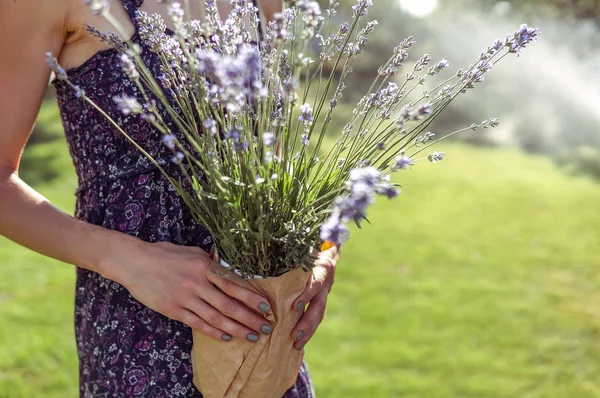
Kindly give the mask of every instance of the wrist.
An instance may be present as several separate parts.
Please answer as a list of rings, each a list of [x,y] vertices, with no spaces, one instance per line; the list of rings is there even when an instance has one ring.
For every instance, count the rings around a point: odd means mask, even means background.
[[[140,247],[146,243],[138,238],[119,232],[110,230],[106,230],[107,236],[104,244],[98,246],[99,250],[96,260],[96,267],[95,271],[106,278],[122,284],[127,279],[128,272],[134,262],[131,260],[137,258],[139,250],[144,250]]]

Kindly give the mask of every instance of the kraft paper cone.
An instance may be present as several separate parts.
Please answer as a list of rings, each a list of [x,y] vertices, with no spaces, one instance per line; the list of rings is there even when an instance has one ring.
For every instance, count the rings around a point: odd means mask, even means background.
[[[294,349],[291,333],[303,313],[292,309],[293,303],[303,291],[310,274],[299,269],[287,273],[279,277],[263,279],[244,279],[215,262],[209,268],[209,272],[216,273],[254,291],[264,294],[272,309],[271,313],[266,317],[275,326],[269,337],[261,334],[258,342],[252,343],[238,338],[228,342],[214,340],[197,331],[193,331],[192,361],[194,376],[194,383],[205,398],[281,398],[295,382],[303,359],[303,353]]]

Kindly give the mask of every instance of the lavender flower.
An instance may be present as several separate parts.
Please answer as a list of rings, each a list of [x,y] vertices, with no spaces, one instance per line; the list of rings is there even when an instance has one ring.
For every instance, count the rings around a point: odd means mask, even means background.
[[[171,162],[177,164],[181,164],[185,157],[183,153],[182,152],[178,152],[171,158]]]
[[[127,76],[130,80],[135,81],[139,79],[140,75],[133,62],[129,56],[125,54],[121,54],[120,58],[122,63],[122,66],[123,70]]]
[[[67,80],[67,75],[65,71],[60,65],[57,60],[52,54],[51,52],[47,52],[46,55],[47,64],[54,73],[59,80]]]
[[[512,37],[508,36],[505,41],[505,45],[509,47],[509,52],[512,53],[520,54],[521,50],[525,48],[528,44],[536,40],[540,34],[540,31],[536,28],[529,27],[527,24],[522,24],[519,29],[513,33]]]
[[[429,75],[432,76],[440,74],[441,72],[449,67],[449,63],[447,60],[443,59],[441,61],[431,67],[428,72]]]
[[[214,119],[210,118],[208,118],[204,120],[203,124],[203,128],[213,136],[216,135],[217,131],[217,123]]]
[[[394,165],[395,169],[406,169],[411,165],[413,164],[413,160],[411,157],[402,155],[397,157]]]
[[[385,196],[389,199],[392,199],[396,197],[400,194],[400,192],[394,185],[390,184],[383,184],[376,188],[376,193],[380,195]]]
[[[326,241],[331,242],[337,245],[340,245],[344,243],[348,240],[350,234],[348,229],[341,220],[338,215],[333,214],[321,227],[320,233],[320,237],[322,241]]]
[[[329,6],[327,10],[326,10],[329,15],[332,16],[336,15],[337,13],[337,9],[339,6],[339,1],[337,0],[329,0]]]
[[[178,2],[173,2],[168,4],[167,8],[169,17],[170,17],[173,22],[175,26],[179,25],[183,22],[184,16],[184,11],[180,3]]]
[[[306,126],[310,125],[312,123],[313,119],[313,113],[312,109],[308,103],[306,103],[300,106],[300,112],[299,121]]]
[[[354,16],[363,16],[368,14],[368,10],[373,4],[372,0],[358,0],[356,4],[352,7]]]
[[[445,153],[441,152],[433,152],[429,154],[427,158],[430,162],[435,163],[444,159]]]
[[[121,112],[125,115],[134,114],[139,114],[143,112],[142,106],[136,98],[130,97],[126,95],[121,96],[117,96],[113,97],[113,101],[117,104],[117,106]]]
[[[200,50],[196,51],[196,57],[199,75],[206,77],[213,95],[232,112],[239,111],[249,102],[253,102],[265,95],[265,89],[262,83],[260,59],[257,50],[245,45],[238,52],[236,56],[218,54],[214,51]]]
[[[308,39],[314,37],[316,33],[320,28],[323,22],[323,18],[321,15],[321,10],[319,4],[315,1],[303,0],[298,1],[298,7],[304,14],[303,19],[305,26],[305,28],[302,33],[302,38]]]
[[[247,150],[249,146],[247,142],[241,139],[241,134],[239,130],[233,127],[229,129],[225,135],[225,138],[229,139],[232,141],[232,145],[235,150],[239,152],[243,152]]]
[[[381,178],[381,174],[376,168],[372,167],[365,167],[363,168],[356,168],[351,170],[349,176],[349,181],[352,186],[358,183],[363,183],[371,187],[375,186],[380,182]]]
[[[275,145],[276,141],[276,137],[274,133],[272,132],[267,132],[263,133],[263,142],[266,146],[271,147]]]
[[[301,141],[302,145],[307,146],[309,145],[309,138],[307,134],[303,134],[301,137]]]
[[[176,138],[174,135],[170,134],[165,134],[162,139],[162,143],[168,148],[172,150],[175,149],[176,145]]]

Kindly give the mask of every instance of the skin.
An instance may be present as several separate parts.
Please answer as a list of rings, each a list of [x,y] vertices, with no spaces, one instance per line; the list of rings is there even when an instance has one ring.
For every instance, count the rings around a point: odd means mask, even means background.
[[[149,243],[131,236],[80,221],[56,208],[49,201],[19,178],[18,172],[21,155],[33,128],[50,76],[50,71],[45,61],[45,52],[56,53],[65,70],[80,65],[96,53],[108,47],[85,32],[85,21],[104,31],[115,31],[106,20],[91,14],[81,0],[2,0],[0,4],[0,55],[0,153],[0,234],[43,255],[96,272],[125,286],[134,297],[150,308],[219,340],[226,336],[245,339],[251,334],[259,336],[267,323],[259,307],[264,300],[261,296],[211,273],[206,272],[212,261],[202,249],[195,247],[184,247],[165,242]],[[301,349],[314,334],[324,315],[327,297],[333,283],[335,268],[338,258],[338,248],[332,248],[320,254],[306,288],[290,310],[305,312],[290,337],[297,349]],[[133,34],[134,29],[119,0],[111,0],[111,12],[123,25],[127,34]],[[258,4],[267,20],[282,6],[278,0],[261,0]],[[149,0],[142,5],[142,11],[166,13],[163,6]],[[221,15],[228,14],[228,1],[219,1]],[[191,16],[198,17],[198,10],[193,7]]]

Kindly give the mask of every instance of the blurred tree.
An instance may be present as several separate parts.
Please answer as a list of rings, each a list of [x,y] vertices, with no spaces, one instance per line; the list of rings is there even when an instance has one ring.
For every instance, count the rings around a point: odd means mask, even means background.
[[[584,19],[590,19],[600,23],[600,0],[506,0],[501,2],[508,3],[518,11],[529,14],[548,14],[556,16],[566,16]],[[455,7],[462,4],[463,6],[489,9],[502,1],[494,0],[441,0],[440,2],[442,7]]]

